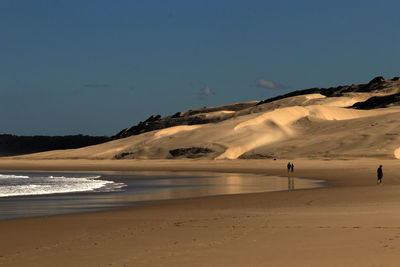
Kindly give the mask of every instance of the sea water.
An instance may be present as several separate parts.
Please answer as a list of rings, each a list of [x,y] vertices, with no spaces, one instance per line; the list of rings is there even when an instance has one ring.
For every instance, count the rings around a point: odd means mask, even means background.
[[[123,183],[117,183],[112,181],[99,179],[101,176],[77,176],[71,175],[67,177],[63,176],[39,174],[28,174],[30,175],[20,174],[0,173],[0,197],[21,196],[44,195],[62,193],[85,192],[106,192],[118,190],[125,186]]]
[[[313,188],[325,186],[322,180],[298,179],[294,177],[289,185],[287,177],[231,173],[214,173],[150,172],[131,174],[122,173],[104,174],[70,173],[25,172],[1,171],[0,176],[0,219],[5,219],[42,216],[61,214],[89,212],[93,211],[104,210],[127,205],[139,205],[143,201],[148,201],[172,199],[180,199],[221,195],[266,192],[299,189]]]

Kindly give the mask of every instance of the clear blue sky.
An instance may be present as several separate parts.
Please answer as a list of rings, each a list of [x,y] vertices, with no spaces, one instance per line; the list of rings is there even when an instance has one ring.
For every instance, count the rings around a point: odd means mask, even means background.
[[[61,135],[72,134],[111,135],[154,114],[169,115],[176,112],[201,107],[264,99],[290,91],[313,87],[324,87],[365,82],[380,74],[386,77],[400,76],[400,1],[341,0],[329,1],[275,1],[201,0],[163,1],[58,0],[1,0],[0,6],[0,132],[22,135]]]

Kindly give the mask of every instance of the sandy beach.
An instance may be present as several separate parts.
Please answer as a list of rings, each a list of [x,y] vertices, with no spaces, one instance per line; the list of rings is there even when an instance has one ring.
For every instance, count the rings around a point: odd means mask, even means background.
[[[0,159],[0,170],[13,170],[118,173],[132,174],[143,171],[178,172],[192,173],[205,172],[262,174],[270,176],[285,176],[287,161],[295,163],[294,177],[324,180],[329,184],[326,188],[219,196],[175,200],[151,201],[109,211],[0,221],[0,264],[7,266],[248,266],[396,266],[400,257],[400,147],[400,110],[396,101],[400,83],[398,78],[387,80],[377,76],[367,84],[308,91],[271,101],[240,103],[186,112],[164,118],[151,116],[145,123],[121,131],[122,136],[109,142],[75,149],[55,150]],[[383,184],[376,185],[377,167],[383,165]]]
[[[8,220],[0,221],[0,265],[7,266],[183,266],[189,265],[198,266],[397,266],[400,250],[400,181],[398,160],[361,159],[323,160],[295,159],[295,176],[301,177],[325,179],[330,187],[319,189],[221,196],[193,199],[146,202],[142,205],[103,212]],[[1,159],[0,169],[68,171],[118,171],[131,172],[149,170],[169,170],[262,173],[270,175],[285,175],[285,160],[272,160],[157,160],[149,161],[127,160],[47,160]],[[383,185],[376,186],[376,168],[380,163],[385,167]]]
[[[257,1],[6,1],[0,1],[0,12],[2,31],[0,77],[0,267],[149,267],[240,267],[245,266],[298,267],[400,267],[400,126],[399,19],[400,1]]]

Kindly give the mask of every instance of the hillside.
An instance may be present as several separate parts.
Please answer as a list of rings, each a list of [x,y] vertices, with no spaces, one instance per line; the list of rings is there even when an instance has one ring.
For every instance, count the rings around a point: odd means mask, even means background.
[[[359,157],[400,158],[400,108],[399,104],[400,82],[398,78],[385,80],[380,76],[365,84],[334,87],[336,88],[319,88],[296,91],[286,95],[262,101],[234,104],[212,108],[206,108],[178,113],[168,117],[154,116],[136,126],[125,129],[115,136],[113,141],[102,144],[71,150],[45,152],[23,156],[25,158],[76,158],[99,159],[123,159],[127,158],[144,159],[201,158],[221,159],[282,158],[304,157],[311,158],[344,158]]]
[[[387,80],[382,77],[376,77],[368,83],[356,85],[342,86],[327,88],[314,88],[295,91],[282,95],[261,101],[256,101],[244,103],[238,103],[215,107],[204,107],[199,109],[182,112],[178,112],[173,115],[165,117],[158,115],[153,115],[144,121],[138,124],[123,130],[111,138],[117,139],[152,131],[180,125],[195,125],[219,122],[233,117],[242,115],[248,112],[253,112],[264,111],[264,109],[257,108],[257,106],[275,102],[278,106],[281,100],[303,95],[320,94],[333,100],[339,97],[346,97],[349,93],[374,92],[378,95],[366,103],[362,102],[366,99],[361,98],[359,103],[354,103],[354,108],[365,109],[371,109],[379,107],[385,107],[395,102],[399,102],[399,99],[392,99],[390,95],[398,89],[400,84],[399,77]],[[384,97],[380,98],[383,93]]]
[[[77,148],[103,143],[111,140],[110,138],[102,136],[89,136],[81,135],[59,136],[19,136],[7,134],[0,134],[0,156],[9,156],[16,155],[39,152],[52,150],[63,149],[68,149]]]

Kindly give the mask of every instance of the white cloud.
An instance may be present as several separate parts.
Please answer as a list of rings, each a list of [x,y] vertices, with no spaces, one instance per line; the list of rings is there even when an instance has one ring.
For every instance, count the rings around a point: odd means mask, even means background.
[[[262,87],[270,89],[278,89],[281,87],[279,86],[275,83],[275,82],[263,79],[258,79],[256,82],[257,87]]]
[[[203,95],[207,95],[207,96],[211,95],[215,95],[214,91],[213,91],[207,86],[201,89],[201,94]]]

